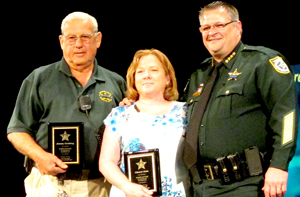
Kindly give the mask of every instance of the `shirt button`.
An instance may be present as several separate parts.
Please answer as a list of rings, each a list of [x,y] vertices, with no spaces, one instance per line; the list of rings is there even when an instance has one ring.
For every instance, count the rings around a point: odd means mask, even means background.
[[[200,145],[203,146],[204,144],[204,142],[201,142]]]
[[[224,93],[227,95],[231,92],[228,90]]]

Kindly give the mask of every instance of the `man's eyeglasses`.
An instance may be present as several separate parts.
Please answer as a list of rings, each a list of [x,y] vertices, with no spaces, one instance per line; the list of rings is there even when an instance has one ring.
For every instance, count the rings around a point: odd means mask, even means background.
[[[85,44],[90,44],[92,36],[94,35],[90,33],[86,33],[88,34],[83,34],[78,37],[79,36],[73,35],[69,35],[65,36],[65,37],[67,44],[72,45],[76,44],[77,40],[80,39],[80,41],[84,43]]]
[[[212,25],[205,25],[200,27],[200,32],[202,33],[206,33],[210,32],[213,28],[217,31],[223,31],[227,25],[228,25],[234,22],[238,22],[236,21],[229,21],[231,22],[223,23],[219,23]]]

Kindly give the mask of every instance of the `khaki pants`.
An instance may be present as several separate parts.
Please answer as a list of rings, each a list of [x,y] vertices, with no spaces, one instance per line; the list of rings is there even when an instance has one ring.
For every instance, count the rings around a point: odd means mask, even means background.
[[[87,180],[82,180],[78,181],[74,180],[65,180],[63,189],[67,192],[68,197],[108,197],[111,185],[111,184],[106,181],[103,176],[102,178]],[[25,180],[25,188],[27,197],[57,197],[59,189],[57,177],[49,175],[42,175],[37,168],[33,167],[31,172],[29,176]]]

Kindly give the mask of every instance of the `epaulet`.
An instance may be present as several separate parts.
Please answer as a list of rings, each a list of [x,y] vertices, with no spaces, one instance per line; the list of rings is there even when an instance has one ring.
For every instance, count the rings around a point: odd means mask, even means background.
[[[253,46],[245,45],[244,51],[257,51],[267,56],[269,60],[269,62],[278,73],[285,74],[289,74],[290,72],[289,63],[281,53],[277,51],[266,47],[260,46]]]
[[[274,58],[274,57],[279,55],[283,56],[277,51],[263,46],[255,46],[245,45],[244,50],[245,51],[249,50],[252,51],[257,51],[263,53],[269,57],[270,58]]]

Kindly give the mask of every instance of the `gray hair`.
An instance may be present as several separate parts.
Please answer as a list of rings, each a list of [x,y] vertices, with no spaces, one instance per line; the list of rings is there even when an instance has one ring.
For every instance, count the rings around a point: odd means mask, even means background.
[[[200,26],[201,24],[201,19],[205,11],[208,11],[217,9],[222,7],[223,8],[228,12],[229,18],[231,21],[235,21],[235,22],[239,21],[239,15],[238,11],[235,7],[228,3],[220,1],[216,1],[209,4],[202,8],[201,9],[199,12],[199,16]]]
[[[75,12],[71,13],[64,18],[61,25],[61,32],[63,35],[68,22],[74,19],[81,19],[86,21],[90,20],[92,22],[93,28],[93,29],[95,33],[98,32],[98,24],[96,19],[92,16],[86,13],[82,12]]]

